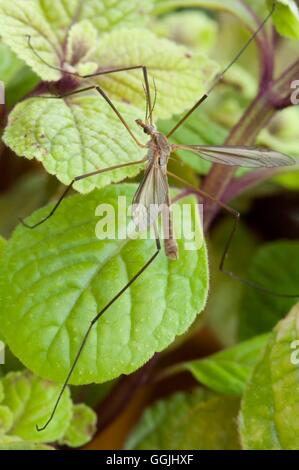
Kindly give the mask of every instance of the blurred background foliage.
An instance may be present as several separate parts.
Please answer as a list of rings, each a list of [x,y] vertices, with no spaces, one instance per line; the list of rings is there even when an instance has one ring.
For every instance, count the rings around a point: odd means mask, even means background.
[[[225,277],[218,269],[219,260],[232,223],[229,217],[220,215],[214,223],[208,237],[211,277],[210,297],[203,316],[198,319],[189,332],[148,364],[145,369],[107,384],[73,388],[74,403],[82,401],[95,409],[99,420],[98,432],[87,448],[92,449],[119,449],[125,445],[129,448],[174,449],[238,449],[241,445],[237,434],[237,417],[245,384],[257,360],[259,351],[269,338],[272,334],[267,354],[271,354],[277,345],[279,333],[270,333],[276,324],[285,317],[295,304],[294,299],[282,299],[265,295]],[[242,213],[240,227],[229,256],[228,267],[243,276],[256,280],[277,292],[299,292],[299,169],[283,171],[240,194],[230,204]],[[227,7],[239,3],[241,11],[221,12],[222,7],[209,9],[209,3],[216,5],[223,2],[198,2],[199,7],[205,3],[206,8],[196,8],[196,2],[188,2],[193,8],[182,8],[183,2],[156,0],[156,5],[147,27],[156,34],[213,58],[223,67],[237,52],[250,34],[244,26],[244,2],[227,2]],[[173,140],[178,143],[201,144],[221,144],[254,98],[258,89],[258,54],[256,45],[251,45],[238,62],[228,72],[223,83],[219,84],[203,108],[198,110],[176,134]],[[61,194],[62,188],[55,178],[47,174],[38,162],[19,158],[0,142],[0,233],[4,239],[8,239],[18,222],[18,216],[26,216]],[[38,85],[40,79],[5,45],[0,43],[0,77],[6,88],[6,109],[0,107],[3,130],[8,111]],[[266,128],[258,136],[257,143],[299,158],[299,106],[294,106],[277,113]],[[182,152],[170,165],[173,170],[179,168],[180,175],[192,183],[199,184],[212,166],[189,153]],[[277,73],[285,69],[298,55],[298,38],[285,38],[276,34],[275,56]],[[250,404],[247,400],[243,405],[242,431],[244,447],[255,448],[256,441],[248,438],[252,424],[248,417]],[[20,369],[21,365],[8,350],[5,365],[0,368],[1,375]],[[267,13],[266,2],[248,0],[248,4],[262,17]],[[233,349],[230,358],[218,358],[211,355],[228,347],[233,348],[241,344],[241,352]],[[174,116],[171,120],[159,122],[159,128],[165,132],[178,119]],[[188,362],[210,357],[211,363],[192,364]],[[237,178],[246,178],[248,171],[238,170]],[[232,383],[238,377],[237,393],[232,393]],[[299,447],[298,440],[288,445],[284,442],[284,448]],[[296,403],[296,421],[297,431],[299,426],[298,403]],[[141,421],[128,440],[129,434],[141,416]],[[266,440],[259,445],[270,448],[272,444]],[[187,433],[185,428],[189,425],[192,416],[192,431]],[[154,401],[155,405],[144,413],[144,409]],[[6,241],[0,238],[1,251]],[[281,406],[286,400],[281,391]],[[292,311],[290,319],[296,318],[296,312]],[[257,336],[257,342],[246,343]],[[211,391],[198,387],[203,384]],[[187,362],[189,367],[178,366]],[[69,443],[66,438],[60,445]]]

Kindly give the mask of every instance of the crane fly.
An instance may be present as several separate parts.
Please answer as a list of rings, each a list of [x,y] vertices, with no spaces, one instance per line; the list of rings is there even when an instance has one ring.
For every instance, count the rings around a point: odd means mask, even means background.
[[[88,327],[55,403],[50,417],[42,427],[37,427],[38,432],[44,430],[52,420],[65,390],[68,384],[93,327],[102,316],[127,290],[153,262],[161,251],[161,243],[156,221],[160,213],[164,219],[164,227],[168,227],[167,234],[164,238],[165,254],[171,260],[176,260],[179,256],[177,243],[174,237],[170,209],[171,203],[168,180],[169,176],[190,188],[194,194],[214,202],[234,218],[234,225],[224,249],[219,269],[233,278],[267,293],[283,297],[298,297],[298,295],[278,294],[268,290],[259,285],[238,276],[224,269],[225,261],[236,230],[240,214],[229,206],[205,192],[191,185],[179,176],[174,174],[168,170],[168,161],[172,154],[178,150],[187,150],[210,162],[233,166],[239,166],[251,168],[264,167],[275,167],[292,165],[296,162],[289,156],[268,149],[255,147],[231,146],[183,145],[172,144],[169,139],[173,134],[206,99],[228,70],[237,60],[257,35],[274,12],[276,4],[274,3],[271,11],[230,64],[216,78],[209,89],[166,135],[158,131],[153,122],[153,114],[155,102],[152,104],[147,67],[142,65],[116,68],[86,76],[82,76],[52,67],[63,72],[83,78],[90,78],[108,73],[112,73],[137,69],[143,69],[144,87],[146,98],[146,120],[136,119],[137,124],[149,138],[147,145],[142,144],[106,93],[98,86],[90,86],[58,96],[39,97],[45,99],[62,99],[69,96],[93,90],[97,92],[108,104],[125,127],[135,143],[146,151],[145,157],[141,160],[117,165],[107,168],[100,169],[78,176],[71,182],[47,216],[31,226],[21,218],[22,224],[28,228],[33,229],[45,222],[53,215],[75,182],[99,174],[132,165],[145,164],[144,176],[134,196],[132,216],[135,221],[140,221],[141,213],[141,225],[145,228],[153,226],[155,235],[156,251],[130,280],[91,321]],[[33,50],[29,37],[29,46]],[[151,211],[153,205],[155,210]]]

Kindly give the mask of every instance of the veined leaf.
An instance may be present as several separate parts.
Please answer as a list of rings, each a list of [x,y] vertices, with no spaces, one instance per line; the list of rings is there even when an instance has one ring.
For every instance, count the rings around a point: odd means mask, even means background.
[[[100,64],[108,64],[112,67],[144,65],[148,67],[150,75],[150,86],[153,99],[155,95],[155,86],[157,91],[157,96],[154,116],[165,120],[175,113],[179,113],[193,105],[206,90],[209,83],[216,73],[217,69],[215,62],[202,55],[193,52],[166,39],[159,39],[152,32],[141,29],[120,29],[103,36],[94,59]],[[110,96],[115,99],[125,98],[127,102],[137,105],[144,103],[143,109],[145,110],[145,97],[142,85],[143,78],[140,71],[132,71],[102,76],[98,81],[101,86],[106,89]]]
[[[16,106],[14,110],[10,113],[8,125],[3,137],[4,142],[16,153],[30,159],[35,158],[41,162],[50,174],[55,174],[59,180],[65,184],[69,184],[76,176],[102,168],[138,160],[145,156],[145,151],[139,148],[110,108],[98,93],[94,92],[96,96],[76,96],[64,100],[33,98],[24,101]],[[85,179],[75,183],[74,188],[82,192],[88,192],[97,187],[101,187],[137,174],[140,170],[140,166],[133,166]],[[135,131],[139,132],[134,120],[138,117],[142,117],[141,112],[135,108],[129,107],[117,102],[116,106]]]
[[[269,243],[261,247],[254,256],[247,277],[251,280],[268,289],[275,293],[288,294],[299,294],[299,271],[298,267],[299,251],[299,243],[296,241],[279,241]],[[267,294],[256,289],[246,289],[243,296],[239,328],[239,334],[242,340],[268,331],[273,328],[278,321],[283,318],[284,314],[296,303],[296,298],[285,298]]]
[[[151,7],[151,1],[129,0],[87,0],[83,2],[79,0],[70,0],[66,2],[59,0],[52,1],[46,0],[0,0],[0,24],[2,40],[44,80],[49,81],[55,81],[61,79],[61,73],[50,68],[37,57],[28,46],[27,37],[30,34],[35,51],[50,65],[56,67],[61,67],[61,63],[65,61],[64,52],[64,44],[70,29],[73,24],[82,20],[89,20],[100,33],[110,30],[120,24],[123,26],[139,19],[143,11],[149,11]]]
[[[75,19],[79,21],[86,19],[90,21],[100,34],[104,32],[108,32],[119,26],[131,25],[142,22],[143,16],[146,20],[148,14],[152,8],[153,0],[86,0],[82,2],[79,0],[55,0],[55,3],[51,0],[39,0],[39,5],[43,12],[44,16],[58,34],[59,38],[64,38],[68,29]]]
[[[120,185],[93,192],[87,196],[74,195],[65,201],[52,219],[34,231],[19,227],[9,242],[5,253],[0,292],[1,302],[1,322],[6,340],[13,353],[28,367],[40,375],[60,382],[64,380],[73,361],[92,318],[110,301],[141,268],[155,251],[155,243],[151,240],[98,240],[95,235],[96,222],[95,211],[99,203],[111,204],[118,215],[118,196],[125,196],[129,206],[136,190],[136,185]],[[129,374],[149,360],[155,352],[165,349],[175,338],[187,330],[206,303],[208,284],[208,271],[206,250],[204,245],[197,251],[187,251],[184,238],[179,240],[180,258],[175,262],[168,260],[163,252],[132,286],[103,316],[92,331],[72,379],[73,384],[108,381],[122,374]],[[32,215],[31,222],[36,221],[49,212],[50,206]],[[116,227],[123,235],[128,222],[116,219]],[[200,227],[199,215],[196,209],[192,220],[195,228]],[[190,203],[194,209],[194,198],[186,198],[183,203]],[[178,216],[174,214],[175,228],[179,222]]]
[[[178,393],[165,400],[161,400],[145,411],[143,416],[126,443],[126,449],[145,450],[183,450],[187,449],[200,450],[234,450],[239,449],[239,442],[236,421],[239,405],[239,400],[231,397],[223,397],[198,389],[190,393]]]
[[[90,441],[96,430],[97,415],[93,410],[84,404],[78,404],[73,407],[73,415],[72,420],[64,436],[60,441],[60,445],[66,445],[70,447],[79,447],[85,444]]]
[[[25,440],[36,442],[51,442],[63,437],[66,430],[71,419],[72,411],[72,403],[68,389],[62,399],[63,402],[57,411],[55,418],[45,431],[41,433],[36,430],[36,425],[44,424],[52,410],[53,404],[60,390],[60,386],[55,385],[39,378],[27,371],[21,372],[12,372],[8,374],[1,380],[4,388],[4,399],[1,404],[9,408],[13,415],[13,421],[11,426],[7,431],[10,435],[15,435]]]
[[[54,81],[60,79],[61,73],[50,68],[36,57],[28,46],[26,35],[30,35],[34,40],[35,50],[50,64],[59,67],[63,53],[62,48],[55,34],[43,15],[37,0],[14,0],[7,2],[7,0],[0,0],[0,25],[2,41],[10,47],[17,56],[23,60],[42,78],[49,81]]]
[[[262,335],[244,342],[225,350],[203,359],[188,362],[183,364],[182,367],[190,371],[196,380],[205,385],[215,392],[227,395],[242,395],[247,381],[250,374],[259,357],[261,351],[266,344],[269,335]]]
[[[263,356],[256,366],[249,382],[243,398],[240,420],[240,428],[242,441],[245,449],[254,450],[297,450],[299,446],[298,426],[299,422],[299,386],[298,363],[299,333],[298,329],[299,321],[299,304],[293,308],[288,316],[277,325],[269,341]]]

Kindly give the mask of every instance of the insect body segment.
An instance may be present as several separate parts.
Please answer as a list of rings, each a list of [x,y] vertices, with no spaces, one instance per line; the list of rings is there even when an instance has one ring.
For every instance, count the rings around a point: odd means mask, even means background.
[[[168,161],[173,149],[166,136],[156,130],[155,126],[151,124],[147,124],[140,120],[136,120],[137,124],[143,128],[145,133],[151,137],[147,145],[148,149],[147,158],[148,164],[142,181],[133,199],[133,209],[132,214],[134,222],[137,228],[142,231],[153,225],[160,213],[162,214],[165,252],[168,258],[174,260],[178,259],[178,246],[174,237],[172,220],[170,210],[170,199],[167,172],[167,167]]]

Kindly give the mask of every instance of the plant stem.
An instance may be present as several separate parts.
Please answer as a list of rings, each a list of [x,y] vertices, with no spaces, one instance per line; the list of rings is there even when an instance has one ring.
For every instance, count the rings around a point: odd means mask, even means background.
[[[269,122],[277,110],[283,109],[291,105],[290,99],[292,94],[291,83],[299,77],[299,58],[275,81],[269,82],[268,86],[263,89],[247,109],[241,119],[231,131],[225,142],[226,145],[253,145],[259,133]],[[218,164],[214,164],[210,172],[204,181],[202,189],[220,200],[227,190],[234,175],[235,171],[235,167],[228,167]],[[208,201],[205,204],[205,231],[209,228],[219,210],[218,206]]]

